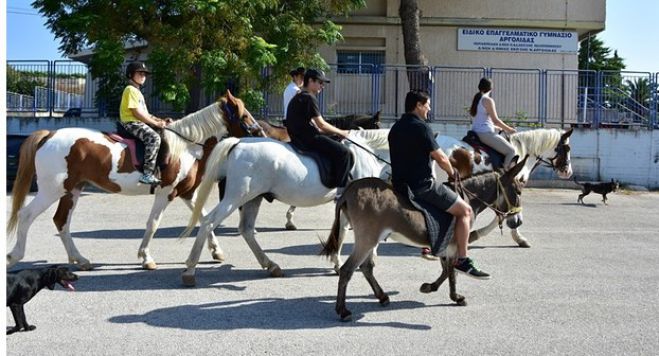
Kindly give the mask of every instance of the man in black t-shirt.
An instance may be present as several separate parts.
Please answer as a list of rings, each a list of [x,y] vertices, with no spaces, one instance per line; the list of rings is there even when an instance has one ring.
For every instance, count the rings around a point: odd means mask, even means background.
[[[395,190],[406,196],[408,187],[416,199],[421,200],[451,214],[455,217],[454,235],[458,246],[458,258],[455,266],[456,270],[474,278],[483,279],[490,279],[488,274],[478,269],[467,255],[467,248],[470,225],[473,215],[471,207],[454,192],[444,185],[435,181],[432,175],[432,164],[434,160],[452,178],[457,172],[453,168],[448,158],[439,147],[434,139],[432,130],[426,122],[428,113],[430,109],[430,97],[424,92],[412,91],[407,94],[405,101],[405,107],[406,113],[392,126],[388,138],[390,150],[392,173],[392,182]]]
[[[317,152],[331,160],[334,177],[333,187],[343,188],[347,185],[348,175],[353,163],[353,158],[347,147],[326,135],[336,135],[342,138],[349,136],[349,131],[338,129],[324,120],[320,113],[317,97],[326,83],[330,82],[320,70],[310,69],[305,72],[302,90],[292,98],[288,106],[285,123],[292,144],[301,149]]]

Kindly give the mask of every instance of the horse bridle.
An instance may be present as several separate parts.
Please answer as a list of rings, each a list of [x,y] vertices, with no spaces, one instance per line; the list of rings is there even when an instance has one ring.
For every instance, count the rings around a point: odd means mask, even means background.
[[[240,117],[237,116],[237,112],[234,116],[233,110],[228,103],[222,103],[221,108],[225,113],[229,119],[229,123],[238,123],[241,129],[249,136],[256,136],[252,133],[256,132],[260,132],[263,137],[266,137],[265,132],[261,126],[260,126],[256,120],[254,120],[254,124],[250,125],[246,123],[244,118],[248,115],[244,114]]]
[[[500,197],[500,193],[502,193],[506,203],[507,209],[505,212],[498,209],[492,204],[488,203],[479,197],[474,193],[465,188],[459,176],[456,176],[454,183],[456,191],[463,198],[465,194],[471,199],[475,199],[493,211],[497,215],[499,227],[502,228],[502,224],[503,220],[510,216],[520,213],[523,211],[522,206],[513,206],[509,199],[501,182],[499,174],[496,176],[497,188],[497,197],[496,201],[498,201]]]
[[[565,143],[565,139],[561,138],[558,144],[554,150],[556,154],[551,158],[546,159],[540,156],[537,156],[537,159],[534,165],[531,169],[531,173],[537,166],[542,166],[550,168],[555,171],[562,171],[567,169],[570,164],[570,160],[567,156],[570,150],[570,145]],[[563,158],[561,157],[565,157],[564,162],[556,162]]]

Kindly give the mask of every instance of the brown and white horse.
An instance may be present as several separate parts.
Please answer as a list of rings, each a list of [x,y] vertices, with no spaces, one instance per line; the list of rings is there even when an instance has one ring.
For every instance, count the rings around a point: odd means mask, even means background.
[[[60,201],[53,220],[67,253],[70,264],[78,264],[81,269],[92,269],[90,261],[79,252],[72,240],[70,230],[71,218],[77,202],[85,185],[91,184],[107,192],[129,195],[147,195],[152,187],[137,182],[140,174],[135,168],[126,145],[115,141],[103,132],[84,128],[65,128],[54,131],[38,130],[28,137],[21,147],[18,171],[12,193],[12,210],[7,227],[7,237],[17,231],[17,241],[12,251],[7,254],[7,268],[11,267],[24,257],[28,229],[35,219],[55,202]],[[161,172],[162,183],[155,189],[155,197],[138,255],[143,259],[142,266],[147,269],[158,268],[149,251],[148,246],[156,231],[165,209],[175,197],[180,196],[190,209],[194,208],[196,197],[195,191],[205,170],[206,161],[210,153],[219,140],[228,135],[241,137],[247,134],[245,130],[258,130],[256,122],[241,100],[228,93],[211,105],[170,124],[163,134],[170,147],[170,162]],[[223,253],[212,231],[208,238],[208,245],[214,259],[220,261],[224,259]],[[23,208],[24,202],[35,173],[37,177],[38,191],[34,199]]]
[[[528,182],[531,172],[539,163],[551,168],[562,179],[569,179],[572,175],[572,170],[570,156],[570,143],[569,139],[573,131],[572,129],[565,130],[540,128],[516,133],[510,136],[510,142],[515,147],[516,153],[519,157],[531,156],[517,177],[522,183]],[[463,178],[494,170],[486,153],[476,153],[472,147],[464,142],[448,136],[438,136],[435,141],[449,157],[452,163],[458,170]],[[511,230],[511,237],[521,247],[530,247],[528,240],[520,233],[519,226],[523,215],[520,214],[507,220],[508,226]],[[486,235],[500,223],[499,219],[495,217],[488,225],[471,233],[471,241]],[[436,170],[439,176],[444,171]]]
[[[354,247],[349,257],[339,270],[339,276],[336,311],[342,321],[350,320],[352,314],[346,307],[345,302],[347,286],[355,270],[359,267],[382,305],[389,304],[389,297],[381,288],[373,274],[375,251],[379,243],[389,238],[411,246],[430,247],[424,218],[422,213],[412,207],[408,202],[400,200],[389,184],[377,178],[364,178],[350,183],[336,204],[334,221],[330,235],[324,246],[321,254],[332,258],[340,251],[342,243],[341,226],[347,218],[354,230]],[[466,198],[474,212],[474,217],[488,207],[492,208],[504,213],[514,213],[520,206],[521,186],[515,177],[522,169],[526,162],[526,158],[501,176],[495,172],[487,173],[463,180],[464,191],[471,192]],[[453,263],[457,249],[452,233],[452,226],[446,236],[451,239],[447,248],[442,253],[444,271],[435,283],[422,285],[421,291],[425,293],[435,291],[448,276],[450,283],[450,298],[461,306],[466,304],[464,297],[456,293]]]

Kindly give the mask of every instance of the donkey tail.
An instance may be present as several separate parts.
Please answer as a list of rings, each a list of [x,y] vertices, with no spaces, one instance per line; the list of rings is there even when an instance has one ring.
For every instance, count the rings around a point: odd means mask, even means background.
[[[207,161],[205,173],[199,186],[196,192],[196,200],[193,212],[186,229],[178,238],[181,239],[188,236],[202,215],[201,212],[208,198],[210,192],[214,185],[222,178],[221,169],[229,154],[232,148],[239,142],[239,138],[230,137],[222,140],[215,146]]]
[[[17,227],[18,219],[18,212],[23,206],[25,198],[29,191],[35,174],[35,157],[38,149],[49,136],[51,132],[47,130],[39,130],[32,133],[22,144],[20,148],[19,163],[16,176],[12,190],[12,211],[7,226],[7,237],[14,233]]]
[[[323,248],[319,254],[322,256],[329,257],[339,252],[339,239],[340,217],[341,212],[342,208],[346,205],[346,196],[344,190],[344,194],[340,197],[336,203],[335,212],[335,218],[328,238],[325,242],[321,241]]]

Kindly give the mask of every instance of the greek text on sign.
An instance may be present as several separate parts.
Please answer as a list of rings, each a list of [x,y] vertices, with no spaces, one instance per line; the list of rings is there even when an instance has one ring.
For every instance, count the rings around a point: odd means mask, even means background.
[[[575,54],[578,50],[578,37],[577,32],[543,30],[519,29],[483,28],[458,28],[458,50],[510,52]]]

